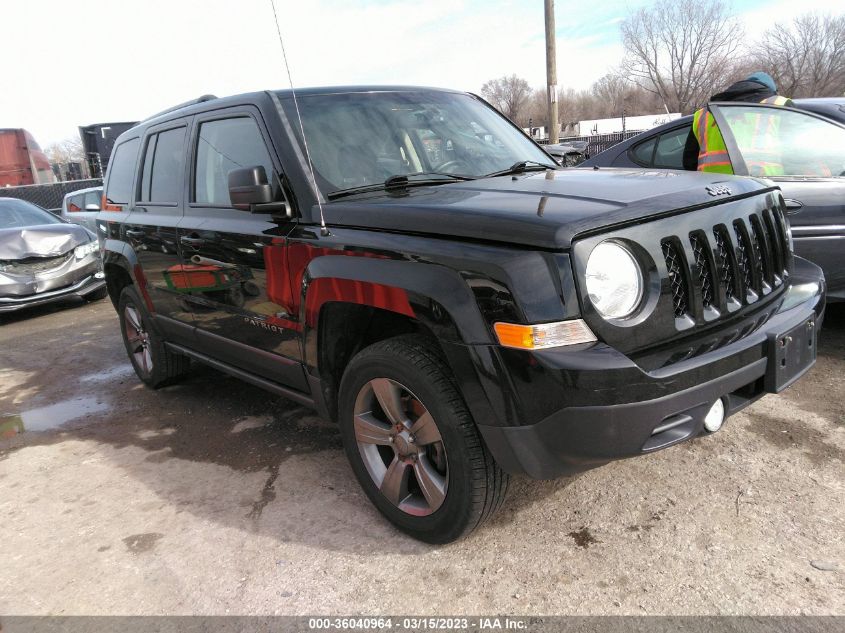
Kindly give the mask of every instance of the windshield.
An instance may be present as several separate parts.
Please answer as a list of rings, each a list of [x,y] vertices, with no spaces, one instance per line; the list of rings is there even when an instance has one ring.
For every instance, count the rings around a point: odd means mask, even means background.
[[[437,180],[439,174],[468,178],[477,177],[508,169],[523,160],[552,166],[554,162],[506,119],[482,102],[468,94],[433,91],[398,91],[394,92],[368,92],[297,96],[308,146],[319,185],[325,194],[382,184],[392,176],[422,174]],[[284,100],[285,110],[298,137],[300,133],[292,98]]]
[[[0,200],[0,230],[5,229],[23,228],[32,226],[63,223],[62,221],[54,215],[30,203],[21,200],[9,199],[4,200]]]

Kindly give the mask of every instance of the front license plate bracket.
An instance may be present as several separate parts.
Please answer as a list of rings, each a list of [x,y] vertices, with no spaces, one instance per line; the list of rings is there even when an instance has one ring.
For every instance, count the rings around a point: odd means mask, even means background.
[[[815,316],[806,319],[786,332],[778,334],[770,334],[768,338],[769,358],[765,380],[765,388],[767,392],[777,393],[785,389],[797,380],[812,367],[816,359],[817,335],[816,319]]]

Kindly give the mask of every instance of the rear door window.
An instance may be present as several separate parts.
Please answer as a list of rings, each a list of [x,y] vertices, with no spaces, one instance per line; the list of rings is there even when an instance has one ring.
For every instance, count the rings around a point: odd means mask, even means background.
[[[271,184],[274,170],[272,161],[256,122],[251,117],[237,117],[203,122],[200,126],[196,151],[196,160],[194,174],[194,202],[213,206],[231,207],[228,189],[228,175],[231,170],[259,165],[264,167],[268,180]]]
[[[147,203],[169,205],[177,205],[180,199],[182,188],[184,143],[186,130],[185,126],[163,131],[149,137],[145,154],[141,181],[140,200]]]
[[[107,202],[117,205],[127,204],[132,198],[132,187],[138,150],[140,139],[135,138],[126,141],[117,146],[112,156],[108,170],[106,194]]]

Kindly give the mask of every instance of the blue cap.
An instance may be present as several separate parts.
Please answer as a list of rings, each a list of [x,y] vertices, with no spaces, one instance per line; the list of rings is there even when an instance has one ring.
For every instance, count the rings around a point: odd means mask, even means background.
[[[758,71],[749,76],[745,81],[754,81],[763,84],[773,92],[777,93],[777,88],[775,83],[772,77],[768,74],[762,71]]]

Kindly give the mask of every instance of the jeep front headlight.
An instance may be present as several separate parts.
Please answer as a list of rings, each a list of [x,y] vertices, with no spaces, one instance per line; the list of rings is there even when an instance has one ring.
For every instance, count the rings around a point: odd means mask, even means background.
[[[586,289],[591,303],[603,317],[613,319],[625,318],[635,312],[639,306],[643,295],[643,277],[641,269],[633,254],[619,242],[608,240],[597,245],[589,256],[586,268]]]

